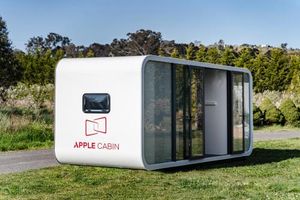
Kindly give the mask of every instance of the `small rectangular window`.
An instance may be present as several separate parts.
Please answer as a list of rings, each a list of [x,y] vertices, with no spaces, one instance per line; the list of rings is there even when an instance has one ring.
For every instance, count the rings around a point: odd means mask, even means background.
[[[83,112],[88,113],[109,113],[110,111],[110,95],[105,93],[87,93],[83,95]]]

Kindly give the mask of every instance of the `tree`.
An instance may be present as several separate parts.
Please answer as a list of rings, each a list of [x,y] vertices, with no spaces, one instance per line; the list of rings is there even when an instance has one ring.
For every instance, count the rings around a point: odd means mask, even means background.
[[[53,33],[49,33],[45,39],[45,44],[46,48],[53,50],[54,50],[65,47],[66,46],[70,44],[70,39],[67,37],[59,35],[61,34]]]
[[[261,53],[257,55],[257,56],[253,61],[253,66],[254,66],[252,71],[253,77],[253,81],[254,91],[257,92],[262,92],[265,90],[269,89],[269,78],[267,72],[268,67],[269,69],[269,61],[266,55],[262,53]]]
[[[171,54],[171,57],[175,58],[179,58],[179,52],[177,48],[174,48]]]
[[[171,55],[173,51],[175,47],[176,49],[176,45],[174,40],[168,41],[169,40],[164,40],[162,41],[161,41],[158,54],[162,56],[171,56]]]
[[[105,44],[94,43],[90,45],[87,49],[88,50],[92,50],[94,54],[95,57],[106,57],[110,55],[110,45],[106,44]]]
[[[195,58],[195,47],[192,43],[190,44],[186,47],[186,51],[185,58],[188,60],[195,60],[196,56]]]
[[[159,48],[162,40],[161,34],[160,32],[156,32],[149,30],[140,29],[134,33],[129,33],[127,34],[128,38],[126,39],[114,39],[112,43],[111,44],[111,52],[113,56],[125,56],[142,55],[146,55],[150,54],[154,55],[158,55]]]
[[[77,57],[81,58],[89,52],[87,51],[91,48],[87,48],[81,45],[79,46],[77,46],[72,43],[68,45],[63,48],[64,54],[65,52],[65,57],[72,58],[79,58]]]
[[[86,52],[86,57],[95,57],[95,55],[92,49],[88,49],[87,54]]]
[[[212,47],[207,50],[206,58],[206,62],[212,63],[216,63],[216,64],[220,63],[220,55],[219,51],[216,47]]]
[[[21,81],[29,85],[34,84],[44,85],[50,83],[54,83],[54,75],[55,67],[57,63],[64,55],[64,53],[62,49],[57,50],[53,56],[52,53],[50,49],[44,53],[38,52],[25,54],[18,56],[19,61],[22,65],[24,69],[24,73]]]
[[[246,68],[250,70],[252,73],[252,68],[254,60],[256,57],[258,53],[258,51],[259,50],[255,49],[249,47],[245,47],[247,48],[242,48],[239,53],[236,59],[235,60],[234,65],[238,67]]]
[[[206,57],[207,49],[204,45],[200,45],[199,49],[196,51],[196,61],[202,62],[206,62]]]
[[[6,89],[10,86],[15,84],[21,79],[22,75],[22,69],[15,56],[13,50],[11,46],[11,43],[8,37],[8,32],[6,24],[6,22],[0,16],[0,78],[0,99],[5,102],[5,89]]]
[[[269,66],[268,70],[266,74],[269,78],[269,85],[268,89],[271,90],[277,90],[282,91],[287,89],[291,81],[292,77],[292,73],[288,73],[290,72],[289,65],[289,58],[286,51],[283,50],[278,48],[274,48],[270,50],[269,57]]]
[[[56,33],[50,33],[45,37],[47,38],[43,38],[42,36],[33,37],[29,39],[26,45],[26,48],[27,52],[31,53],[40,52],[44,53],[48,50],[50,50],[55,53],[55,51],[59,49],[63,49],[67,46],[70,45],[70,40],[69,38]]]
[[[225,47],[225,49],[221,56],[220,61],[221,64],[226,65],[233,66],[237,57],[238,57],[238,55],[233,48],[234,47]]]
[[[289,86],[288,91],[292,92],[298,95],[300,95],[300,70],[296,70],[293,72],[293,76],[291,82]]]
[[[283,43],[280,45],[283,50],[287,50],[288,43]]]
[[[217,48],[221,51],[224,51],[225,45],[225,43],[223,39],[220,39],[217,44]]]

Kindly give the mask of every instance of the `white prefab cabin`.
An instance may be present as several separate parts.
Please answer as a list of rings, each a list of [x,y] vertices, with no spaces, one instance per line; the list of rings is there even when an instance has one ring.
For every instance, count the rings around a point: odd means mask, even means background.
[[[126,57],[87,58],[61,59],[56,68],[55,91],[55,152],[57,160],[61,163],[144,169],[152,170],[241,157],[250,156],[253,146],[252,93],[252,79],[251,74],[247,69],[157,56],[134,56]]]

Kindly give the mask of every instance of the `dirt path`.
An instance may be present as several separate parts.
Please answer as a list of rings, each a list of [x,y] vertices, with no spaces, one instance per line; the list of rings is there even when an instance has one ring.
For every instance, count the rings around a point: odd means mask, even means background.
[[[300,132],[294,131],[282,131],[270,132],[266,132],[256,131],[258,132],[254,132],[254,141],[258,141],[273,140],[283,139],[296,138],[300,138]]]
[[[17,172],[25,171],[31,169],[36,169],[54,166],[58,165],[58,163],[55,158],[54,151],[53,149],[49,149],[45,150],[40,150],[20,151],[16,151],[6,152],[0,153],[0,174],[10,173]]]

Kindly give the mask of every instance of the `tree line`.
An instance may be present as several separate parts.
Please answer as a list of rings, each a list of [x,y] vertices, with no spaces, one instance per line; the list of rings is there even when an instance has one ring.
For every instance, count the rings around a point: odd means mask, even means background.
[[[0,82],[2,90],[18,82],[22,82],[28,84],[37,84],[44,85],[50,83],[54,83],[54,72],[56,64],[59,60],[65,57],[70,58],[95,57],[120,56],[149,55],[148,54],[172,57],[211,63],[241,67],[249,69],[253,75],[255,92],[262,92],[266,90],[273,90],[282,91],[290,88],[294,89],[299,88],[300,64],[300,50],[296,49],[287,48],[287,44],[283,43],[280,47],[262,46],[243,44],[238,46],[228,45],[221,40],[211,45],[196,44],[197,42],[187,44],[183,43],[177,43],[173,40],[164,40],[160,32],[149,30],[140,29],[135,32],[127,34],[125,38],[119,39],[115,39],[109,44],[104,44],[94,43],[88,46],[76,45],[68,37],[55,33],[49,33],[46,37],[39,36],[30,38],[26,44],[26,50],[23,51],[12,48],[12,44],[8,37],[8,32],[5,21],[0,16]]]

